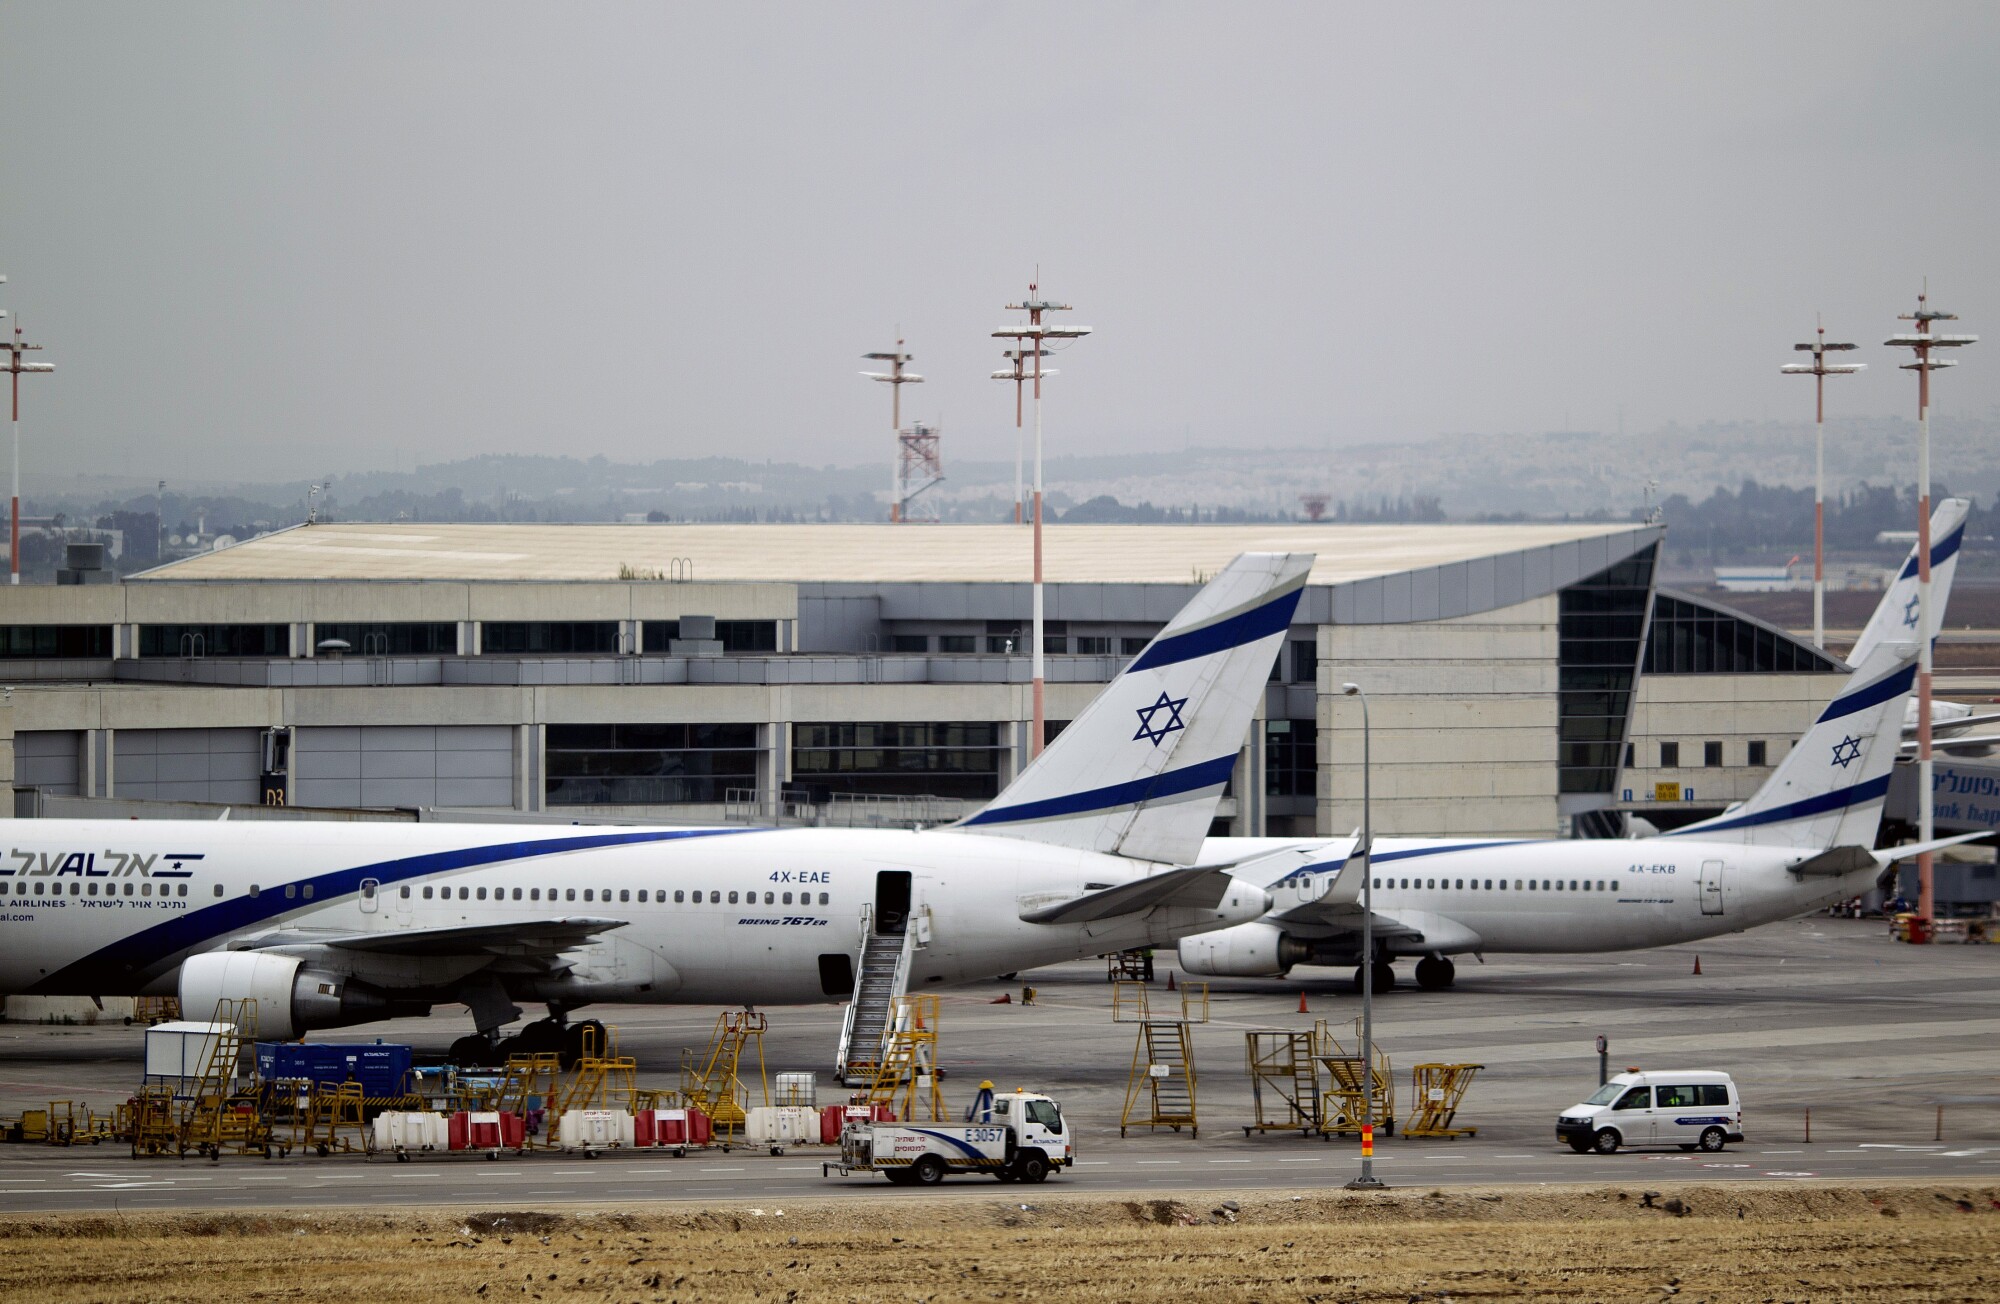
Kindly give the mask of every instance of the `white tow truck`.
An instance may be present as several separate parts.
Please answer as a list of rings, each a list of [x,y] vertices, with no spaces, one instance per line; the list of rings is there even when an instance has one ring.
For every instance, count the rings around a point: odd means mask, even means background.
[[[1042,1182],[1052,1172],[1076,1163],[1076,1151],[1057,1101],[1047,1096],[1019,1090],[994,1096],[989,1108],[982,1103],[973,1122],[957,1123],[880,1122],[854,1120],[842,1131],[840,1161],[823,1163],[823,1177],[837,1170],[843,1177],[855,1172],[880,1172],[893,1184],[935,1185],[954,1172],[988,1174],[1002,1181]]]

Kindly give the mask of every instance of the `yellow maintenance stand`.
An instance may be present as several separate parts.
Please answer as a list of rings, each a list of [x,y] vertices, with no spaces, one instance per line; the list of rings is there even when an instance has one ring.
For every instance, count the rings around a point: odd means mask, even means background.
[[[690,1051],[683,1051],[681,1093],[691,1108],[699,1108],[709,1117],[719,1140],[734,1136],[746,1123],[750,1092],[740,1075],[746,1050],[754,1041],[760,1101],[768,1105],[769,1090],[761,1041],[768,1024],[763,1014],[746,1010],[720,1013],[709,1046],[699,1059]]]
[[[1121,1121],[1121,1138],[1132,1127],[1188,1129],[1192,1138],[1198,1138],[1196,1074],[1192,1059],[1192,1026],[1209,1021],[1208,984],[1190,982],[1180,987],[1178,1016],[1151,1011],[1147,985],[1142,982],[1116,981],[1113,985],[1113,1022],[1137,1024],[1138,1031]]]
[[[1452,1138],[1476,1135],[1476,1128],[1452,1128],[1456,1112],[1474,1077],[1485,1066],[1477,1064],[1424,1063],[1412,1067],[1412,1086],[1416,1112],[1404,1130],[1405,1137],[1437,1137]]]
[[[1246,1062],[1253,1090],[1254,1122],[1243,1127],[1247,1138],[1253,1131],[1296,1130],[1307,1136],[1320,1127],[1322,1102],[1321,1067],[1315,1056],[1316,1036],[1312,1031],[1246,1031]]]
[[[890,1104],[899,1120],[951,1121],[946,1114],[937,1072],[936,1051],[940,999],[933,993],[893,997],[884,1051],[866,1098],[868,1105]]]
[[[1360,1134],[1365,1101],[1369,1116],[1387,1137],[1395,1135],[1395,1104],[1393,1072],[1390,1059],[1378,1042],[1374,1047],[1374,1065],[1365,1067],[1359,1054],[1346,1049],[1322,1019],[1314,1028],[1315,1058],[1327,1071],[1330,1081],[1322,1101],[1319,1129],[1323,1136]]]
[[[270,1101],[257,1084],[254,1055],[247,1078],[242,1072],[243,1050],[256,1042],[257,1002],[253,999],[233,1000],[225,998],[217,1002],[213,1022],[219,1025],[190,1101],[182,1115],[177,1150],[182,1157],[191,1150],[216,1160],[226,1153],[272,1157],[274,1148],[282,1155],[286,1148],[273,1141]]]

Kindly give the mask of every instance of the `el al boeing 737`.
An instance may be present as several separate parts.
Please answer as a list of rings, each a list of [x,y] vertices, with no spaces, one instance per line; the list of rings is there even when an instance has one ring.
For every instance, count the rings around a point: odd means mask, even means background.
[[[224,999],[256,999],[260,1036],[279,1037],[463,1003],[477,1030],[453,1049],[460,1062],[482,1062],[527,1000],[550,1009],[514,1038],[514,1051],[556,1051],[575,1039],[566,1013],[597,1002],[771,1004],[845,999],[854,989],[855,955],[871,933],[914,931],[909,986],[968,980],[1134,947],[1172,943],[1187,933],[1258,919],[1272,904],[1264,888],[1214,867],[1192,869],[1314,560],[1310,554],[1244,554],[1222,570],[991,804],[953,827],[928,830],[633,828],[496,833],[493,825],[0,820],[0,992],[99,996],[178,992],[188,1017],[204,1018]]]
[[[1874,847],[1917,665],[1917,560],[1911,555],[1852,651],[1847,682],[1752,797],[1715,817],[1647,838],[1608,840],[1375,838],[1371,851],[1375,991],[1394,986],[1393,958],[1415,956],[1418,986],[1434,990],[1453,984],[1455,954],[1605,952],[1689,942],[1807,913],[1865,892],[1897,861],[1978,835],[1878,851]],[[1309,843],[1216,839],[1205,854],[1272,892],[1276,904],[1264,919],[1182,939],[1179,964],[1193,975],[1281,976],[1297,965],[1360,965],[1363,887],[1358,838]],[[1932,639],[1941,626],[1968,508],[1964,500],[1948,499],[1934,511]]]

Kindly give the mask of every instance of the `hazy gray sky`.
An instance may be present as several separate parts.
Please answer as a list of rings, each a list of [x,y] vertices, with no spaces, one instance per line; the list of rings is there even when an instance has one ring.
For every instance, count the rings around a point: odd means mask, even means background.
[[[887,393],[854,374],[901,327],[928,379],[904,410],[944,420],[947,459],[1012,456],[1011,388],[987,379],[1002,346],[988,337],[1034,271],[1098,333],[1064,358],[1047,408],[1052,448],[1086,453],[1194,443],[1303,446],[1454,431],[1601,427],[1809,413],[1810,384],[1775,374],[1822,309],[1834,335],[1864,341],[1871,372],[1837,390],[1848,412],[1909,412],[1915,384],[1879,345],[1928,272],[1937,302],[1988,336],[1940,386],[1940,409],[1989,412],[2000,399],[2000,6],[1985,4],[882,5],[94,4],[0,2],[0,295],[61,369],[27,391],[27,467],[33,473],[300,475],[496,452],[554,451],[628,459],[719,453],[887,465]]]

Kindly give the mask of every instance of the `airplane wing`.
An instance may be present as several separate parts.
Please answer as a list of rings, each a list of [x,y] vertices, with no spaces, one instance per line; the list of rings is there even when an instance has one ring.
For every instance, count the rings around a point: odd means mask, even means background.
[[[1996,745],[2000,745],[2000,734],[1965,735],[1940,733],[1933,736],[1933,750],[1953,754],[1970,754],[1990,752]],[[1900,743],[1900,754],[1907,756],[1916,756],[1919,750],[1919,742],[1912,739]]]
[[[589,917],[561,917],[516,923],[340,932],[329,930],[287,928],[239,938],[230,943],[229,950],[285,950],[306,947],[323,947],[376,955],[502,959],[550,959],[592,940],[599,934],[625,926],[628,921]]]
[[[1308,926],[1336,933],[1361,933],[1367,911],[1362,903],[1363,857],[1358,849],[1349,856],[1318,898],[1272,915],[1273,920],[1297,926]],[[1478,950],[1481,937],[1458,921],[1433,912],[1417,910],[1376,911],[1369,922],[1377,941],[1419,942],[1442,951]]]
[[[1232,887],[1251,888],[1255,886],[1237,879],[1224,867],[1199,866],[1172,870],[1079,897],[1022,910],[1019,916],[1024,922],[1056,924],[1092,922],[1160,907],[1178,907],[1212,911]]]

